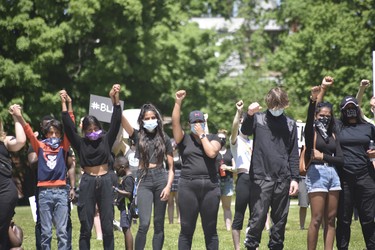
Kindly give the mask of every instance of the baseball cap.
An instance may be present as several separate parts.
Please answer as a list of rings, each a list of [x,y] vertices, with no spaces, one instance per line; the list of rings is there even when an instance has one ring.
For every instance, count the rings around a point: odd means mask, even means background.
[[[195,123],[197,121],[205,121],[204,114],[200,111],[196,110],[191,112],[190,111],[189,118],[189,123]]]
[[[358,103],[357,99],[351,96],[347,96],[345,97],[344,97],[340,105],[340,110],[344,109],[348,104],[353,104],[358,107]]]

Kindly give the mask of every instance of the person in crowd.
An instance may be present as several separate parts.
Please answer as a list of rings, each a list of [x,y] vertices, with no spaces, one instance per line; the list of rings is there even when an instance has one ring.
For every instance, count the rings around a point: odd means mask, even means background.
[[[336,237],[336,245],[338,249],[348,249],[350,240],[352,216],[353,214],[353,207],[357,207],[363,235],[367,249],[375,249],[375,171],[373,163],[370,159],[375,157],[375,150],[369,150],[370,140],[375,140],[375,126],[369,123],[364,120],[357,99],[351,96],[347,96],[342,99],[340,106],[341,115],[337,122],[337,133],[344,156],[344,165],[342,169],[339,169],[339,173],[342,190],[340,194],[337,214]],[[318,99],[322,101],[326,91],[332,84],[332,82],[327,81],[322,83],[321,88],[321,93]]]
[[[181,173],[181,159],[180,155],[178,151],[177,145],[174,139],[172,137],[171,142],[173,150],[173,162],[175,172],[171,190],[168,201],[168,216],[169,224],[173,224],[174,222],[174,217],[175,203],[176,205],[176,210],[177,220],[179,224],[180,222],[180,218],[178,206],[178,183]]]
[[[246,135],[254,135],[254,145],[250,171],[250,205],[251,215],[249,221],[249,229],[246,236],[245,245],[248,249],[256,249],[259,245],[263,228],[264,228],[268,210],[271,206],[271,217],[273,224],[270,230],[270,240],[268,246],[271,249],[282,249],[284,245],[285,228],[289,209],[289,197],[298,193],[299,165],[299,160],[296,122],[284,114],[284,109],[288,107],[289,102],[287,93],[281,87],[275,87],[270,90],[266,96],[265,101],[268,108],[265,112],[260,112],[261,106],[256,102],[250,104],[248,110],[241,127],[241,132]]]
[[[249,171],[251,159],[252,151],[252,140],[249,139],[249,137],[241,133],[240,129],[242,124],[243,106],[244,104],[242,100],[241,100],[236,103],[236,113],[233,120],[230,138],[230,148],[233,156],[234,162],[234,167],[232,167],[233,171],[237,173],[236,188],[235,211],[232,226],[232,237],[235,250],[240,250],[240,237],[246,210],[249,205],[250,191],[250,186]]]
[[[95,213],[95,205],[98,204],[103,235],[103,245],[104,249],[114,249],[113,221],[114,217],[114,213],[113,202],[114,198],[113,193],[113,180],[109,163],[112,158],[111,151],[121,124],[121,114],[122,112],[119,99],[120,85],[115,83],[110,90],[109,95],[113,104],[113,110],[109,130],[105,133],[99,121],[95,116],[87,115],[82,122],[82,131],[83,137],[77,132],[73,121],[65,109],[62,113],[62,119],[66,134],[73,148],[77,152],[83,172],[79,186],[79,196],[77,204],[79,220],[81,225],[79,243],[79,249],[90,249],[91,232]]]
[[[362,101],[364,93],[366,89],[370,84],[370,81],[366,79],[362,79],[360,83],[358,91],[356,95],[356,98],[358,102],[358,106],[361,107],[362,105]],[[371,111],[372,117],[367,117],[362,111],[362,116],[364,120],[372,124],[375,124],[374,122],[373,109],[373,105],[371,105],[371,101],[370,100]]]
[[[336,217],[339,195],[341,188],[337,168],[341,168],[344,162],[343,154],[334,130],[335,124],[332,104],[328,102],[317,102],[318,95],[320,91],[320,86],[314,86],[311,90],[310,101],[307,116],[305,131],[305,136],[306,152],[311,152],[311,154],[306,154],[305,159],[312,160],[306,174],[306,185],[311,206],[311,219],[308,231],[307,243],[308,249],[316,249],[320,226],[324,220],[324,249],[333,249],[335,234],[335,227]],[[323,83],[328,82],[333,82],[333,78],[328,76],[323,79]]]
[[[8,232],[14,213],[18,198],[17,189],[12,179],[12,174],[10,152],[16,152],[22,149],[26,142],[26,137],[22,126],[17,118],[21,113],[21,107],[15,104],[10,106],[9,111],[13,118],[14,124],[15,136],[7,135],[3,128],[3,124],[0,120],[0,156],[1,160],[0,169],[0,235],[0,249],[9,249],[9,239]]]
[[[72,250],[72,232],[71,209],[70,202],[74,200],[76,196],[75,189],[75,169],[76,163],[74,154],[73,150],[69,147],[68,155],[66,159],[66,163],[68,167],[67,176],[67,187],[69,191],[68,210],[69,208],[68,220],[67,224],[68,240],[68,250]],[[38,155],[30,144],[27,151],[27,159],[29,168],[35,173],[35,188],[34,192],[36,205],[36,216],[35,233],[35,237],[36,249],[38,250],[42,249],[41,246],[41,226],[39,213],[38,196],[39,193],[37,184],[38,184],[37,178],[38,174]],[[35,130],[34,134],[37,138],[38,136],[41,141],[46,139],[46,135],[44,134],[47,130],[47,126],[54,117],[50,115],[46,115],[41,118],[40,124],[40,132],[36,131]],[[68,109],[72,110],[71,106],[71,99],[67,94],[67,99]]]
[[[122,126],[129,135],[130,139],[134,141],[136,149],[135,156],[139,161],[139,165],[137,175],[137,181],[139,184],[137,192],[137,202],[139,214],[139,226],[135,241],[135,250],[144,249],[146,244],[147,234],[150,225],[152,209],[154,203],[154,232],[152,245],[154,250],[163,248],[164,240],[164,222],[166,207],[174,177],[173,156],[173,151],[170,139],[164,132],[162,118],[159,112],[155,106],[151,104],[143,104],[138,118],[139,130],[134,129],[130,124],[126,117],[122,114]],[[169,173],[167,177],[163,164],[165,158],[167,158]]]
[[[172,125],[173,135],[178,147],[182,160],[181,175],[179,180],[178,195],[184,199],[179,199],[178,205],[180,211],[181,229],[178,242],[178,249],[182,250],[191,249],[192,245],[192,241],[196,225],[198,214],[201,217],[205,240],[206,249],[219,249],[219,241],[217,231],[217,219],[220,200],[220,192],[216,159],[221,147],[221,141],[217,135],[205,133],[205,125],[204,114],[200,111],[192,111],[189,115],[189,121],[191,133],[185,133],[182,128],[180,121],[182,100],[186,97],[186,90],[178,90],[175,95],[175,102],[172,114]]]
[[[118,205],[118,209],[121,211],[120,224],[122,231],[124,235],[125,245],[125,250],[133,250],[133,237],[131,231],[132,215],[130,212],[130,205],[132,201],[133,197],[133,193],[135,180],[134,179],[131,172],[128,160],[123,156],[117,156],[114,163],[114,168],[117,174],[121,179],[120,188],[114,187],[116,192],[117,192],[119,197],[117,201]]]
[[[41,245],[42,249],[51,249],[52,231],[52,223],[55,226],[59,249],[68,249],[68,236],[67,227],[69,211],[68,202],[69,194],[66,185],[66,170],[67,168],[65,160],[70,147],[70,143],[66,136],[63,137],[63,125],[57,120],[53,119],[46,125],[44,135],[45,133],[46,139],[42,141],[38,140],[31,127],[24,119],[21,113],[17,118],[23,127],[25,133],[38,157],[38,181],[37,185],[38,189],[38,205],[41,227]],[[61,91],[60,94],[63,110],[67,110],[67,95],[66,91]],[[74,116],[70,108],[69,113],[74,120]]]
[[[225,226],[227,231],[231,230],[232,223],[232,219],[231,204],[234,188],[233,183],[233,168],[234,170],[233,157],[231,151],[227,149],[226,144],[227,131],[223,129],[219,129],[217,134],[221,141],[222,146],[219,152],[217,159],[218,170],[220,177],[221,201]]]

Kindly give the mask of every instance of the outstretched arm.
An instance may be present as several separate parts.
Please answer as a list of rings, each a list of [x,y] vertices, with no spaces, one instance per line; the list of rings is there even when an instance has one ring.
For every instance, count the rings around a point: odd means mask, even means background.
[[[235,116],[233,120],[231,134],[230,140],[231,139],[230,143],[233,145],[236,143],[237,139],[238,131],[240,123],[240,122],[242,116],[242,112],[243,106],[244,104],[242,100],[241,100],[236,103],[236,108],[237,110]]]
[[[172,113],[172,126],[173,136],[177,144],[181,142],[183,138],[184,133],[181,126],[180,119],[181,113],[180,115],[181,109],[182,101],[186,96],[186,91],[184,90],[180,90],[176,92],[175,97],[175,102],[174,107]]]
[[[12,136],[7,136],[4,142],[6,147],[10,151],[18,151],[25,145],[26,141],[26,136],[22,125],[20,121],[20,117],[21,117],[25,125],[26,123],[22,117],[20,105],[16,104],[14,104],[9,108],[9,112],[12,116],[14,121],[15,127],[15,138]]]
[[[323,101],[325,93],[327,90],[329,86],[333,85],[334,81],[334,79],[333,78],[329,76],[325,76],[322,81],[321,88],[321,89],[317,97],[317,99],[316,103],[319,103]]]
[[[369,86],[370,82],[369,80],[364,79],[362,80],[361,80],[359,88],[357,93],[356,98],[358,102],[358,104],[361,108],[362,104],[362,101],[365,89]]]

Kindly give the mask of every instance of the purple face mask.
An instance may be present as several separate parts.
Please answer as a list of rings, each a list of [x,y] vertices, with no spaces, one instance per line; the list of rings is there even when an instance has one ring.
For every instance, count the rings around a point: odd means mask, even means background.
[[[86,133],[85,137],[86,135],[86,139],[87,138],[90,140],[96,140],[101,137],[102,131],[103,130],[97,130],[99,131],[95,131],[90,133]]]

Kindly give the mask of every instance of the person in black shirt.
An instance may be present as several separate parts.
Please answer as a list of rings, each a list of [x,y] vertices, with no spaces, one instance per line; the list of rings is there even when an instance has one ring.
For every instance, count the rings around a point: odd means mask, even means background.
[[[344,162],[343,155],[340,144],[334,131],[335,124],[334,120],[332,103],[324,102],[316,102],[320,90],[320,86],[314,86],[311,90],[310,104],[309,105],[305,130],[305,136],[306,152],[311,152],[311,154],[306,154],[307,160],[311,159],[312,162],[307,171],[306,176],[306,185],[310,202],[311,210],[311,219],[308,231],[307,244],[308,242],[308,249],[316,249],[320,226],[324,219],[324,243],[325,249],[333,249],[335,234],[335,224],[339,195],[341,189],[339,177],[336,168],[341,168]],[[330,77],[325,77],[322,82],[334,80]],[[317,145],[313,148],[314,139]]]
[[[296,122],[283,114],[285,109],[289,104],[287,93],[279,87],[275,87],[269,91],[265,99],[268,109],[264,112],[259,112],[261,108],[257,102],[250,104],[248,110],[241,127],[241,132],[246,135],[254,135],[254,145],[250,171],[250,210],[249,229],[246,236],[245,245],[248,249],[256,249],[259,245],[261,238],[262,231],[265,225],[269,208],[271,206],[271,217],[273,224],[270,230],[270,240],[268,246],[271,249],[282,249],[284,240],[285,230],[289,208],[289,196],[297,194],[298,190],[299,169],[298,166],[299,162],[297,132]]]
[[[336,243],[338,249],[348,249],[350,238],[353,207],[357,208],[364,238],[367,249],[375,249],[375,171],[373,163],[370,159],[375,157],[375,150],[369,150],[369,146],[370,140],[375,140],[375,126],[369,123],[364,120],[357,99],[351,96],[347,96],[342,99],[340,106],[341,114],[336,126],[337,128],[337,133],[344,156],[344,165],[342,169],[339,169],[339,173],[342,190],[340,194],[337,214]],[[327,88],[333,83],[331,82],[323,82],[321,87],[322,91],[319,97],[322,100]]]
[[[111,150],[121,125],[121,116],[122,112],[119,99],[120,85],[114,84],[109,93],[111,99],[113,104],[113,111],[109,130],[105,134],[100,123],[96,117],[88,115],[82,120],[82,131],[83,137],[76,131],[76,127],[67,111],[63,109],[62,118],[65,132],[72,146],[76,151],[79,158],[81,166],[84,172],[79,185],[79,195],[77,204],[79,217],[81,225],[79,244],[79,248],[82,250],[90,249],[90,243],[91,233],[95,212],[95,205],[98,204],[103,235],[103,245],[104,249],[114,249],[114,244],[113,225],[114,213],[113,202],[114,198],[113,191],[113,172],[108,165],[112,156]]]
[[[176,92],[174,108],[172,114],[172,126],[174,139],[178,145],[182,160],[181,175],[179,181],[178,195],[180,198],[178,203],[180,214],[181,229],[178,244],[178,249],[182,250],[191,249],[193,236],[195,229],[198,215],[201,216],[202,223],[205,239],[206,249],[219,249],[219,241],[216,227],[217,225],[217,217],[220,200],[220,192],[217,168],[215,162],[221,146],[221,142],[217,135],[203,133],[205,124],[204,115],[201,111],[192,111],[189,115],[189,122],[191,129],[191,133],[187,134],[183,132],[180,122],[180,115],[182,102],[186,95],[186,90],[180,90]]]
[[[139,165],[137,175],[137,180],[139,184],[137,191],[137,203],[139,215],[139,226],[135,241],[135,250],[143,250],[146,244],[147,234],[150,225],[152,209],[154,203],[154,225],[153,250],[163,249],[164,239],[164,222],[167,202],[174,177],[173,156],[173,151],[170,139],[164,132],[162,118],[159,112],[153,104],[143,104],[138,118],[139,130],[134,129],[124,115],[122,117],[122,125],[131,138],[135,143],[136,147],[135,158],[139,158]],[[163,164],[165,158],[167,158],[169,172],[167,177]]]

